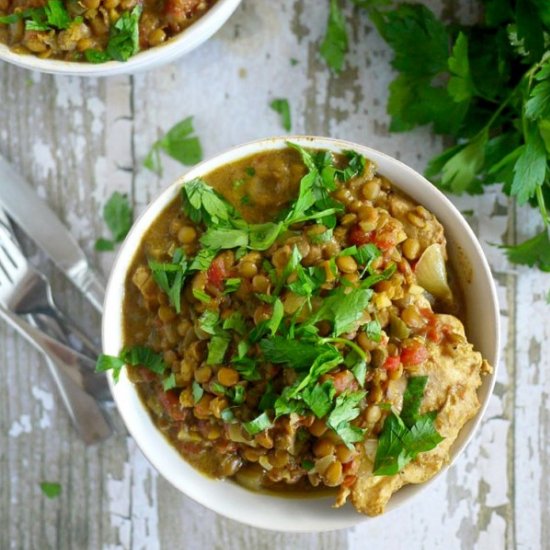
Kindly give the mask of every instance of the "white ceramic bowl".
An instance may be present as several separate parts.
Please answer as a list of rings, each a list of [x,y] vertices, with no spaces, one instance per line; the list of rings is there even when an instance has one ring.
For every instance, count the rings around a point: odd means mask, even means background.
[[[45,73],[54,74],[101,77],[123,74],[132,74],[166,64],[189,52],[197,47],[213,35],[225,23],[240,4],[241,0],[220,0],[198,20],[189,27],[164,44],[143,51],[138,53],[125,62],[111,61],[100,64],[94,64],[86,62],[74,62],[52,59],[42,59],[33,55],[23,55],[12,52],[5,44],[0,43],[0,61],[5,61],[21,67]]]
[[[459,256],[460,266],[471,265],[471,276],[463,283],[468,315],[467,323],[469,338],[495,368],[498,363],[499,337],[499,311],[494,283],[486,260],[476,237],[461,215],[446,197],[423,177],[399,161],[375,150],[349,142],[324,138],[297,136],[256,141],[232,149],[198,165],[170,186],[156,198],[136,222],[119,252],[107,289],[102,329],[104,353],[117,355],[122,347],[122,303],[124,292],[124,283],[128,268],[145,232],[163,210],[178,194],[184,183],[224,165],[258,152],[284,148],[287,139],[306,147],[325,149],[336,152],[349,149],[355,150],[377,163],[379,173],[387,177],[397,186],[435,214],[445,227],[451,259]],[[111,386],[117,406],[130,432],[145,455],[163,476],[178,489],[201,504],[229,518],[254,526],[267,529],[296,532],[333,530],[352,526],[360,522],[377,520],[358,514],[350,504],[340,509],[331,508],[334,498],[285,498],[251,492],[230,481],[212,480],[200,474],[183,459],[154,425],[124,370],[118,383]],[[452,450],[452,460],[458,456],[472,436],[483,414],[494,385],[495,377],[494,373],[485,377],[479,393],[482,406],[477,416],[464,427]],[[424,489],[430,482],[421,485],[405,487],[393,496],[386,511],[393,510]]]

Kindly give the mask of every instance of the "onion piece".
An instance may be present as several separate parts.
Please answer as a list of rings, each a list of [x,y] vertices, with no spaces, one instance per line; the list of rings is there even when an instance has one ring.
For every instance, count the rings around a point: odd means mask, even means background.
[[[451,302],[453,298],[451,290],[448,284],[443,248],[440,244],[434,243],[425,250],[418,261],[415,268],[415,273],[418,284],[431,294],[436,298]]]

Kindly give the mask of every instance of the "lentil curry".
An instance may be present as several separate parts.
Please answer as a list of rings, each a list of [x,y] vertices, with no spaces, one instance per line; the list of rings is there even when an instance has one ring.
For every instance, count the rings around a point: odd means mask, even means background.
[[[52,58],[70,61],[84,61],[99,63],[111,60],[125,61],[139,51],[160,45],[191,25],[209,10],[216,0],[0,0],[0,41],[8,45],[16,53],[37,55],[42,58]]]
[[[337,487],[336,506],[342,506],[349,496],[358,511],[371,515],[381,514],[392,493],[407,483],[420,483],[435,475],[448,460],[449,449],[462,426],[480,408],[476,391],[490,367],[467,341],[459,314],[459,291],[447,282],[445,231],[434,215],[397,190],[387,179],[376,174],[374,164],[351,150],[337,156],[325,151],[308,151],[290,143],[287,149],[258,154],[226,166],[184,185],[181,194],[150,227],[128,272],[124,300],[124,348],[119,358],[101,356],[97,370],[114,369],[115,379],[124,364],[154,422],[186,460],[209,477],[230,478],[252,490],[298,491]]]

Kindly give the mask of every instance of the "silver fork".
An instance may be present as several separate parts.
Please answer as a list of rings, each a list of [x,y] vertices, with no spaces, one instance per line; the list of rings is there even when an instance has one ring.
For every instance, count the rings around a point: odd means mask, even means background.
[[[25,303],[25,295],[30,296],[29,303],[41,303],[35,297],[44,294],[44,279],[29,265],[14,241],[6,223],[0,224],[0,315],[40,351],[46,355],[47,364],[59,390],[65,406],[74,425],[85,442],[94,443],[109,436],[111,431],[96,401],[90,394],[99,399],[104,400],[109,398],[109,392],[105,377],[94,373],[94,362],[89,358],[51,338],[13,312],[12,307]],[[30,313],[27,317],[32,324],[36,320]]]
[[[19,315],[32,315],[34,324],[47,334],[95,360],[100,352],[98,346],[71,320],[58,308],[53,297],[49,280],[29,263],[16,242],[8,220],[0,209],[0,246],[3,246],[5,255],[4,270],[9,270],[8,277],[14,281],[14,288],[4,300],[8,309]]]

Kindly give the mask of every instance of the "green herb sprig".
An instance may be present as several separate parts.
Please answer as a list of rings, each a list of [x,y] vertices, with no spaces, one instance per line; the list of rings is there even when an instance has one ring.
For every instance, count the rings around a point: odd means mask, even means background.
[[[116,244],[122,242],[128,233],[133,223],[133,210],[128,200],[127,196],[116,191],[111,196],[104,206],[103,211],[103,218],[111,234],[111,239],[101,238],[96,241],[95,248],[98,251],[110,251],[114,250]]]
[[[174,125],[163,137],[154,143],[143,163],[144,166],[158,175],[162,177],[163,172],[161,156],[161,151],[165,153],[172,158],[187,166],[193,165],[201,161],[203,156],[202,147],[199,138],[194,133],[193,117],[190,116]]]

